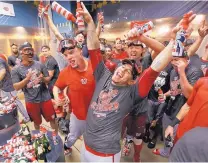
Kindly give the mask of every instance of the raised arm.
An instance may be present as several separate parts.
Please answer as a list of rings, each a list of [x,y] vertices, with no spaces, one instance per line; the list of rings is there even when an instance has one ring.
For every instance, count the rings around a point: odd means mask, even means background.
[[[172,35],[172,39],[169,43],[168,46],[165,47],[157,56],[154,60],[150,67],[145,71],[144,71],[139,80],[138,85],[139,83],[138,91],[141,97],[144,97],[148,95],[149,91],[151,88],[153,84],[159,73],[160,72],[169,64],[172,59],[172,50],[174,43],[173,39],[175,39],[176,35],[176,33],[180,30],[180,26],[178,25],[172,30],[171,37]],[[189,24],[196,16],[194,13],[189,19]]]
[[[41,5],[39,5],[39,9],[41,12],[41,8],[44,7],[45,9],[44,14],[43,12],[42,16],[45,20],[47,23],[49,27],[52,31],[57,39],[60,41],[64,39],[64,38],[58,30],[54,24],[51,18],[49,17],[48,12],[49,5],[48,5],[45,7]]]
[[[47,15],[46,17],[45,15],[45,19],[49,27],[52,31],[57,39],[60,41],[64,39],[64,38],[58,30],[54,24],[51,18]]]
[[[98,13],[98,22],[96,30],[97,36],[99,38],[101,32],[102,24],[103,20],[104,22],[104,18],[102,13]]]
[[[200,46],[204,38],[208,33],[208,25],[206,25],[205,20],[203,20],[198,30],[199,35],[196,40],[189,48],[187,51],[187,53],[189,57],[194,55]]]
[[[155,58],[165,47],[164,45],[155,39],[148,37],[144,35],[141,35],[138,37],[139,41],[140,41],[145,44],[145,45],[153,50],[151,54],[152,59],[154,60]]]
[[[93,20],[90,14],[83,3],[81,3],[83,10],[84,11],[79,13],[84,16],[85,21],[87,24],[87,47],[89,51],[91,63],[92,63],[93,70],[95,70],[98,64],[102,61],[102,57],[100,53],[100,46],[98,37],[96,32],[96,28]]]
[[[168,65],[172,58],[172,47],[174,42],[172,41],[170,41],[168,45],[163,49],[155,59],[150,67],[141,74],[143,75],[140,76],[138,84],[139,84],[139,89],[138,91],[140,96],[142,97],[146,97],[148,94],[155,80],[161,71]]]

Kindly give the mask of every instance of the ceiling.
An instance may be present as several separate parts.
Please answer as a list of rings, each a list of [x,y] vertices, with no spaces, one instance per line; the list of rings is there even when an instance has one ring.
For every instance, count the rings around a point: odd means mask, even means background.
[[[162,41],[169,40],[170,38],[170,32],[173,27],[179,22],[181,18],[175,18],[169,17],[171,18],[163,18],[151,20],[155,26],[153,29],[154,30],[149,31],[147,34],[157,39]],[[130,30],[130,26],[131,22],[118,22],[120,23],[106,24],[105,23],[105,28],[103,34],[102,32],[100,37],[103,38],[107,39],[109,41],[114,41],[117,37],[124,38],[124,35]],[[202,20],[206,18],[205,15],[197,15],[191,25],[194,30],[192,33],[191,37],[193,38],[197,36],[198,35],[197,31],[200,23]]]

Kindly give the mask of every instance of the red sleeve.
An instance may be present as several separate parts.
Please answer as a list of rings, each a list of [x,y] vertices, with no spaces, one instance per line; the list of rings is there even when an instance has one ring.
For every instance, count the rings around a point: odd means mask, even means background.
[[[63,69],[60,73],[57,80],[55,84],[55,86],[62,90],[67,87],[66,78],[67,80],[67,74],[65,70],[67,69]]]
[[[102,60],[102,56],[100,52],[100,49],[96,49],[94,50],[88,50],[90,56],[90,60],[91,60],[93,72],[94,72],[97,67],[97,66]]]
[[[196,97],[196,94],[199,88],[202,84],[203,82],[203,78],[201,79],[199,79],[194,86],[192,92],[187,101],[187,103],[190,107],[191,106],[193,102],[195,97]]]
[[[160,73],[155,71],[150,67],[144,71],[141,75],[138,82],[138,92],[141,98],[142,97],[146,97],[148,94],[155,80],[159,74]]]

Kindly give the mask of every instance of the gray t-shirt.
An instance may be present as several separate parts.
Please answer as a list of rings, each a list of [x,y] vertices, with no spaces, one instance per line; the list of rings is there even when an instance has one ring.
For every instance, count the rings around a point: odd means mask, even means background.
[[[193,129],[187,132],[186,132],[184,136],[178,140],[173,149],[171,153],[169,158],[169,162],[208,162],[208,142],[207,138],[208,132],[208,128],[206,127],[197,127]]]
[[[29,83],[22,89],[24,93],[26,102],[39,103],[51,99],[51,97],[45,83],[42,82],[40,83],[35,82],[38,76],[42,73],[44,77],[48,77],[49,75],[47,70],[45,66],[39,62],[35,61],[34,62],[32,65],[28,66],[21,65],[16,67],[12,70],[12,79],[13,83],[17,83],[25,79],[26,75],[30,70],[33,74]]]
[[[134,85],[128,86],[122,87],[124,86],[117,86],[112,84],[112,74],[105,66],[102,61],[98,66],[94,74],[96,82],[96,87],[88,110],[87,119],[86,130],[84,136],[85,144],[97,152],[113,154],[118,153],[121,149],[120,145],[121,131],[121,126],[123,119],[131,110],[135,100],[140,101],[144,98],[139,97],[138,90],[138,83]]]
[[[49,90],[53,90],[52,89],[55,83],[58,78],[60,71],[59,72],[59,67],[57,62],[54,58],[53,56],[48,56],[46,59],[45,65],[48,71],[50,71],[54,70],[54,74],[51,80],[48,85],[49,89]]]
[[[13,67],[20,64],[21,60],[21,56],[20,55],[16,56],[14,55],[12,55],[8,57],[8,62],[9,66]]]
[[[208,61],[206,60],[204,60],[201,58],[196,54],[194,55],[191,57],[190,56],[190,61],[192,65],[198,68],[201,68],[201,71],[202,69],[204,76],[208,68]]]
[[[14,91],[14,89],[12,81],[11,76],[8,65],[7,64],[4,60],[0,59],[0,70],[1,70],[5,69],[6,71],[6,73],[4,77],[0,82],[0,89],[6,92],[10,92]]]

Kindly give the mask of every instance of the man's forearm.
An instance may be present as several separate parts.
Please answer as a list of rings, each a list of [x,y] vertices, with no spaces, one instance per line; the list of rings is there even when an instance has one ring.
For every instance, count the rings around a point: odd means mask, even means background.
[[[52,31],[57,39],[60,41],[64,39],[64,38],[60,33],[54,24],[52,20],[49,16],[45,16],[45,19],[49,27]]]
[[[168,46],[165,47],[158,55],[154,60],[152,64],[151,63],[151,68],[154,70],[158,72],[162,71],[170,62],[172,58],[172,49],[174,41],[170,41],[168,45]]]
[[[144,35],[141,35],[139,38],[139,40],[143,43],[148,47],[150,48],[158,54],[159,53],[166,47],[161,43],[155,39],[153,39]]]
[[[185,72],[181,72],[180,74],[179,72],[180,78],[180,83],[183,95],[188,99],[193,89],[193,86],[190,84],[189,83],[186,76]]]
[[[198,49],[202,42],[204,38],[200,36],[198,36],[197,40],[191,45],[187,51],[187,53],[189,57],[194,55]]]
[[[88,24],[87,31],[87,46],[88,50],[92,50],[97,49],[100,47],[99,42],[99,41],[96,31],[95,25],[92,19]]]
[[[101,26],[99,22],[98,22],[96,30],[97,37],[99,38],[100,36],[101,30]]]
[[[20,82],[13,84],[13,85],[15,89],[15,90],[19,91],[18,90],[22,89],[28,84],[29,80],[26,78]]]
[[[184,118],[188,113],[190,109],[190,107],[186,102],[182,107],[178,114],[177,114],[176,118],[181,121],[184,119]]]

